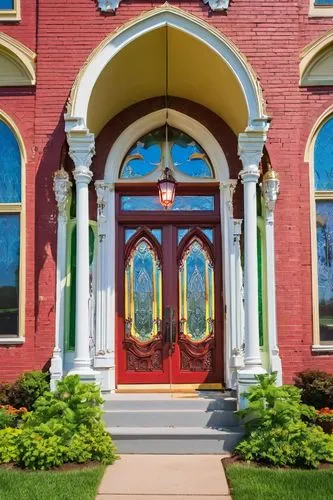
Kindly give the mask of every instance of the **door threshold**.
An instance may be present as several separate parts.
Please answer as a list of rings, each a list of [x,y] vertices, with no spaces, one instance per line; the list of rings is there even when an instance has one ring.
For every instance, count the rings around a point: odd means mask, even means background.
[[[118,384],[116,391],[118,393],[181,393],[194,394],[198,391],[220,391],[224,390],[224,386],[220,383],[200,383],[198,384]]]

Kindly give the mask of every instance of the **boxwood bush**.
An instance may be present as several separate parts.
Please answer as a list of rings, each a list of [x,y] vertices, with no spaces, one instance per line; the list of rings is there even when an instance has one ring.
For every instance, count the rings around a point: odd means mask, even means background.
[[[24,467],[35,470],[60,466],[70,462],[83,463],[89,461],[97,461],[107,464],[112,464],[116,457],[115,448],[109,435],[104,428],[101,405],[103,401],[100,395],[100,391],[97,385],[81,383],[78,376],[68,376],[58,383],[55,392],[45,392],[34,404],[34,410],[24,415],[19,429],[0,429],[0,448],[4,448],[0,454],[0,463],[13,461]]]
[[[333,462],[333,437],[324,433],[322,429],[314,424],[316,417],[315,409],[302,403],[300,389],[293,386],[276,387],[276,374],[268,375],[261,375],[257,377],[258,385],[250,388],[248,392],[244,394],[248,401],[248,408],[237,412],[241,418],[245,419],[245,426],[246,434],[245,438],[236,448],[236,453],[246,461],[253,461],[278,466],[286,466],[316,468],[320,462]]]

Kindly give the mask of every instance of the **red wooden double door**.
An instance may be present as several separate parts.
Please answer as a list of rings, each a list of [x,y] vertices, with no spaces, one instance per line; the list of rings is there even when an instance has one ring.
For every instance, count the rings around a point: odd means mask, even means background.
[[[134,214],[134,220],[127,215],[118,218],[117,310],[117,384],[198,384],[222,382],[222,313],[221,238],[218,218],[213,216],[209,222],[202,215],[195,222],[193,214],[186,216],[174,213],[163,212],[162,214]]]

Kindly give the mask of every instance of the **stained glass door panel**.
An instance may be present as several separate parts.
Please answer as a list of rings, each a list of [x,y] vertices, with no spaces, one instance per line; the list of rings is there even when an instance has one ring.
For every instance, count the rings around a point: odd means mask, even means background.
[[[221,294],[221,269],[220,260],[216,260],[216,256],[221,254],[219,245],[220,237],[219,226],[199,227],[192,224],[180,225],[164,223],[154,227],[148,225],[127,227],[122,225],[119,230],[119,240],[123,241],[119,248],[119,258],[122,262],[118,269],[120,282],[118,315],[118,330],[120,330],[118,384],[163,384],[218,383],[222,381],[222,327],[221,314],[223,298]]]

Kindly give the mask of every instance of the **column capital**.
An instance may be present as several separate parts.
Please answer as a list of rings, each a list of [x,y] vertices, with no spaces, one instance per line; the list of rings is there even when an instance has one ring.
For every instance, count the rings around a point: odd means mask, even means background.
[[[238,181],[237,179],[228,179],[230,180],[220,182],[220,191],[224,193],[225,200],[230,216],[232,216],[233,212],[233,197]]]
[[[243,165],[243,169],[240,173],[240,177],[242,178],[242,182],[257,182],[260,175],[259,166],[267,136],[267,131],[249,131],[238,135],[238,153]]]
[[[53,190],[55,194],[55,198],[57,203],[58,212],[59,216],[66,216],[66,212],[67,204],[71,190],[72,183],[69,180],[69,176],[67,172],[62,168],[54,172],[53,186]]]
[[[76,182],[80,182],[89,184],[92,177],[92,172],[90,171],[90,167],[95,151],[95,145],[94,134],[89,133],[88,129],[85,128],[81,129],[73,129],[67,133],[67,140],[69,147],[69,155],[73,161],[75,166],[75,169],[73,173]]]

